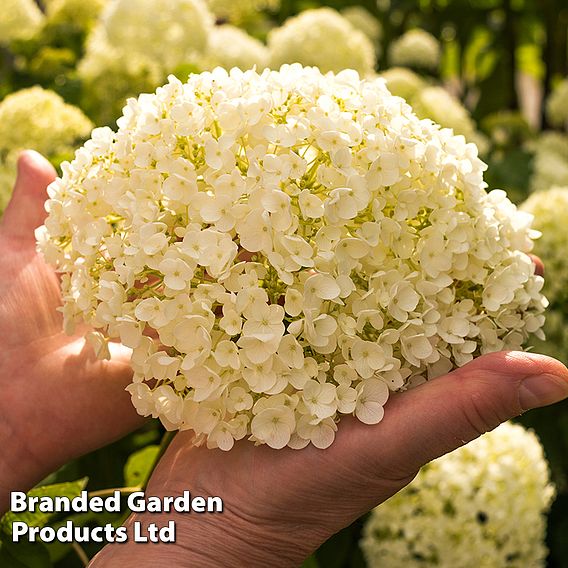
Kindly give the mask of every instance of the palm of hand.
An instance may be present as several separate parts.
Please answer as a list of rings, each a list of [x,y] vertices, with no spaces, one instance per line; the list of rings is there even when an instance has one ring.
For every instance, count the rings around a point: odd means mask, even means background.
[[[61,302],[57,276],[35,251],[34,228],[42,223],[45,188],[55,175],[51,166],[37,154],[28,152],[21,158],[14,196],[0,224],[0,256],[3,262],[3,275],[0,281],[0,325],[3,349],[0,353],[0,437],[7,442],[5,461],[10,455],[11,463],[0,464],[11,469],[18,486],[28,486],[68,460],[112,441],[136,427],[140,422],[124,389],[130,380],[127,350],[117,345],[114,350],[112,362],[97,360],[81,335],[70,337],[62,331],[62,318],[57,309]]]

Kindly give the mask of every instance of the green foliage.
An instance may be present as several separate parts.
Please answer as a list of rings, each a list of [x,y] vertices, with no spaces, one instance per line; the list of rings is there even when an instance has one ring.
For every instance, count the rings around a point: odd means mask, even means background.
[[[124,482],[127,487],[143,487],[146,483],[153,469],[160,451],[160,446],[156,445],[150,445],[134,453],[129,457],[124,469]]]
[[[43,527],[51,521],[57,513],[44,512],[37,510],[33,512],[27,512],[17,513],[9,512],[4,515],[0,521],[0,532],[8,536],[12,534],[12,527],[13,523],[18,521],[26,523],[29,527]],[[87,477],[73,482],[67,482],[40,486],[33,489],[28,493],[28,496],[41,497],[51,497],[62,496],[72,498],[78,496],[85,487],[87,483]]]

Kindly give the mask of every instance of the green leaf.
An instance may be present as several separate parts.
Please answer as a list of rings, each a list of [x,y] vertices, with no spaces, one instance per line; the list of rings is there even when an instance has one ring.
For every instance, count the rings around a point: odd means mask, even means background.
[[[7,557],[5,562],[0,562],[1,565],[12,568],[19,568],[22,566],[28,568],[51,568],[52,566],[49,554],[45,546],[42,542],[31,542],[23,541],[15,543],[4,541],[2,547],[2,552],[0,555],[0,561],[4,560],[2,553],[4,553]]]
[[[312,555],[306,559],[301,566],[301,568],[319,568],[319,565],[314,555]]]
[[[6,549],[4,545],[0,542],[0,566],[4,566],[12,568],[27,568],[26,566],[14,558]]]
[[[160,450],[160,445],[151,445],[132,454],[128,459],[124,469],[124,475],[125,485],[129,487],[142,487],[148,479],[152,471]]]
[[[12,526],[14,522],[21,521],[32,527],[44,527],[57,513],[37,511],[31,512],[25,512],[19,513],[7,512],[0,520],[0,531],[10,535],[12,534]],[[28,496],[45,497],[51,497],[62,496],[72,498],[79,496],[81,492],[86,486],[88,479],[86,477],[73,482],[68,482],[37,487],[28,492]]]

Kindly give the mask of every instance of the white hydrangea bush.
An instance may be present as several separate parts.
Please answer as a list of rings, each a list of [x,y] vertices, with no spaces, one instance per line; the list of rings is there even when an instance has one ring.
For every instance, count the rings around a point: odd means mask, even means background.
[[[36,86],[16,91],[6,96],[0,103],[0,214],[5,208],[11,195],[16,176],[17,159],[20,152],[27,148],[32,148],[53,160],[65,156],[69,157],[77,146],[81,144],[90,134],[94,125],[78,107],[68,104],[55,92]]]
[[[428,88],[428,83],[418,74],[405,67],[392,67],[380,73],[379,76],[385,80],[388,90],[395,95],[404,98],[410,105],[415,96],[424,89]]]
[[[566,260],[566,253],[568,246],[568,236],[566,229],[568,222],[568,187],[556,187],[534,193],[519,207],[534,216],[534,228],[543,234],[535,246],[535,251],[542,256],[547,272],[552,277],[547,279],[546,285],[548,297],[551,303],[558,302],[562,307],[568,298],[566,283],[568,279],[568,264]]]
[[[506,423],[469,444],[426,465],[410,485],[372,511],[364,527],[361,546],[369,568],[487,568],[506,567],[511,568],[544,567],[547,551],[545,544],[546,517],[555,493],[542,447],[536,435],[517,424]]]
[[[417,68],[422,69],[434,70],[438,68],[441,56],[441,51],[439,42],[432,34],[420,28],[416,28],[408,31],[392,42],[389,51],[389,60],[391,65]]]
[[[484,154],[487,150],[489,144],[485,136],[478,131],[474,121],[466,108],[462,105],[460,101],[441,86],[425,86],[421,89],[416,91],[409,101],[417,115],[421,118],[428,118],[446,128],[450,128],[457,134],[463,135],[467,141],[475,143],[480,153]]]
[[[204,0],[110,0],[103,11],[100,24],[104,30],[108,44],[115,49],[120,49],[127,57],[129,51],[143,55],[167,71],[173,71],[177,65],[191,62],[200,56],[206,49],[209,35],[213,25],[213,17]]]
[[[380,55],[380,45],[377,43],[381,40],[383,32],[381,22],[363,6],[354,5],[352,6],[347,6],[340,11],[341,15],[345,18],[357,29],[363,32],[375,45],[375,49]]]
[[[536,139],[532,145],[532,149],[534,153],[533,170],[530,186],[531,191],[538,191],[547,190],[555,186],[568,186],[568,135],[559,132],[549,131],[545,131]]]
[[[316,66],[323,72],[338,72],[345,69],[353,69],[362,74],[373,73],[376,63],[376,52],[372,42],[363,32],[356,28],[336,10],[327,7],[302,11],[299,15],[287,19],[283,25],[270,31],[267,40],[270,53],[270,66],[275,69],[284,64],[300,63],[306,66]]]
[[[260,41],[239,28],[226,24],[225,25],[215,26],[209,36],[208,49],[202,64],[205,69],[212,69],[218,66],[228,69],[235,67],[244,70],[255,68],[260,71],[268,66],[269,54],[267,47]]]
[[[0,45],[5,45],[15,40],[28,39],[34,35],[44,24],[45,18],[42,12],[34,0],[3,0],[0,12]]]
[[[133,351],[134,382],[127,388],[139,413],[160,418],[167,428],[194,429],[198,442],[227,450],[243,436],[275,448],[331,445],[340,415],[353,414],[370,425],[381,421],[389,392],[431,379],[486,352],[519,348],[529,332],[538,332],[543,322],[542,281],[527,254],[532,249],[531,215],[517,211],[502,191],[485,192],[484,168],[475,146],[428,121],[420,121],[403,100],[390,94],[381,79],[361,80],[355,71],[325,74],[297,64],[262,72],[218,69],[191,76],[185,85],[173,77],[155,93],[130,100],[116,132],[99,128],[49,189],[48,218],[38,233],[39,248],[61,274],[65,328],[71,332],[75,323],[86,322],[99,331],[89,334],[101,357],[108,356],[108,338],[118,338]]]
[[[537,241],[534,252],[541,257],[546,267],[547,277],[544,290],[550,303],[544,328],[546,335],[546,342],[535,342],[535,346],[539,351],[557,358],[564,362],[568,362],[568,291],[566,285],[568,278],[568,264],[566,258],[566,252],[568,248],[568,233],[566,229],[568,222],[568,187],[552,187],[551,189],[534,192],[519,208],[534,215],[534,227],[542,233],[542,237]]]
[[[564,79],[557,84],[546,102],[546,111],[549,122],[554,125],[560,127],[565,127],[568,122],[568,79]]]

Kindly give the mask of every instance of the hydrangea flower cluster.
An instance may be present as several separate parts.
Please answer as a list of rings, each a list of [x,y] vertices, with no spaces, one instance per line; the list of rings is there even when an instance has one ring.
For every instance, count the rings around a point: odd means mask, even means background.
[[[0,154],[29,147],[47,155],[66,152],[79,140],[88,136],[94,126],[79,108],[68,104],[55,92],[37,86],[31,88],[18,91],[7,96],[0,103]]]
[[[110,0],[102,15],[101,23],[110,46],[120,49],[129,56],[132,51],[144,55],[165,70],[173,70],[180,64],[190,62],[206,50],[209,33],[214,22],[204,0]],[[129,24],[125,25],[126,20]]]
[[[0,11],[0,45],[5,44],[18,39],[26,39],[32,36],[42,26],[44,19],[43,14],[34,0],[3,0],[2,8]]]
[[[568,136],[562,133],[549,131],[544,133],[538,137],[533,146],[534,153],[533,170],[533,175],[531,179],[531,190],[536,191],[547,190],[554,186],[568,186]]]
[[[99,331],[89,334],[100,356],[108,356],[108,338],[116,337],[133,350],[134,381],[128,388],[138,412],[160,418],[167,428],[194,429],[198,443],[227,450],[243,436],[275,448],[331,445],[340,415],[353,414],[368,424],[380,422],[389,393],[440,375],[484,352],[520,347],[526,336],[542,327],[545,300],[540,292],[543,282],[526,253],[532,249],[531,215],[517,211],[502,191],[485,192],[484,168],[475,146],[428,121],[420,121],[403,100],[390,94],[381,79],[361,80],[355,71],[325,74],[296,64],[262,72],[218,69],[191,76],[185,85],[174,77],[154,94],[130,100],[116,132],[99,128],[49,188],[47,224],[38,231],[39,248],[61,274],[65,328],[83,320]]]
[[[342,9],[340,13],[345,18],[352,24],[352,26],[361,31],[375,44],[375,51],[379,49],[378,41],[382,38],[382,26],[379,20],[365,8],[363,6],[353,5]]]
[[[428,118],[444,127],[453,129],[456,134],[461,134],[470,142],[475,142],[479,150],[482,154],[486,150],[488,142],[484,136],[476,130],[475,123],[466,109],[457,98],[452,95],[444,88],[440,86],[428,86],[416,92],[409,102],[416,113],[421,118]]]
[[[305,11],[294,17],[288,19],[281,27],[273,29],[268,35],[268,46],[271,57],[271,67],[275,69],[286,63],[300,63],[307,66],[316,66],[323,72],[333,71],[338,72],[344,69],[353,69],[365,75],[373,72],[376,62],[375,48],[366,35],[357,29],[337,11],[330,8],[320,8]]]
[[[404,98],[410,105],[415,95],[427,87],[427,84],[421,76],[407,68],[403,67],[391,67],[378,75],[384,79],[389,90],[392,94]]]
[[[534,193],[521,205],[521,209],[535,215],[534,228],[542,233],[542,237],[537,242],[534,252],[541,257],[545,264],[548,277],[545,284],[545,291],[550,302],[550,306],[544,328],[546,335],[546,341],[536,345],[539,351],[556,357],[563,361],[568,361],[568,291],[565,286],[568,279],[568,264],[566,260],[566,250],[568,250],[568,236],[566,229],[568,222],[568,187],[554,187],[549,190],[545,190]]]
[[[79,108],[68,104],[56,93],[37,86],[18,91],[7,96],[0,103],[0,168],[2,172],[0,186],[0,212],[2,212],[9,198],[15,180],[17,156],[22,149],[32,148],[57,161],[72,154],[76,145],[88,137],[93,127],[90,121]]]
[[[534,228],[543,234],[535,246],[535,251],[542,259],[550,276],[546,281],[547,296],[551,304],[555,303],[564,304],[568,299],[568,291],[566,287],[568,280],[568,265],[566,261],[566,252],[568,248],[568,235],[566,231],[568,224],[568,187],[554,187],[548,190],[534,193],[522,204],[521,209],[528,212],[534,216]]]
[[[391,65],[431,70],[436,70],[440,62],[441,52],[439,42],[434,36],[419,27],[408,31],[392,42],[389,51],[389,61]]]
[[[451,128],[455,134],[462,134],[468,142],[472,142],[476,144],[480,153],[484,154],[488,147],[489,143],[486,137],[478,131],[470,114],[459,100],[442,87],[429,85],[423,78],[409,69],[402,67],[393,67],[379,74],[385,81],[390,92],[405,99],[412,107],[419,118],[427,118],[446,128]]]
[[[547,117],[551,124],[560,127],[566,126],[568,123],[568,79],[565,79],[556,86],[546,102],[546,107]]]
[[[214,27],[209,37],[208,50],[205,59],[206,63],[202,63],[203,67],[212,69],[217,66],[229,69],[236,67],[245,70],[255,67],[259,70],[266,68],[269,60],[269,53],[267,47],[260,41],[239,28],[229,25],[222,25]]]
[[[365,527],[361,545],[369,568],[397,567],[420,568],[480,568],[506,567],[511,568],[544,567],[547,551],[544,541],[546,529],[545,515],[556,492],[550,482],[548,466],[536,434],[516,424],[506,423],[471,443],[425,466],[412,483],[396,495],[372,511]]]
[[[201,70],[199,62],[204,58],[213,24],[213,17],[203,0],[109,0],[102,14],[87,41],[85,56],[78,66],[78,74],[85,84],[86,99],[83,103],[98,124],[109,124],[116,119],[128,97],[143,92],[152,91],[165,80],[168,74],[175,71],[178,66],[194,65],[195,69]]]

